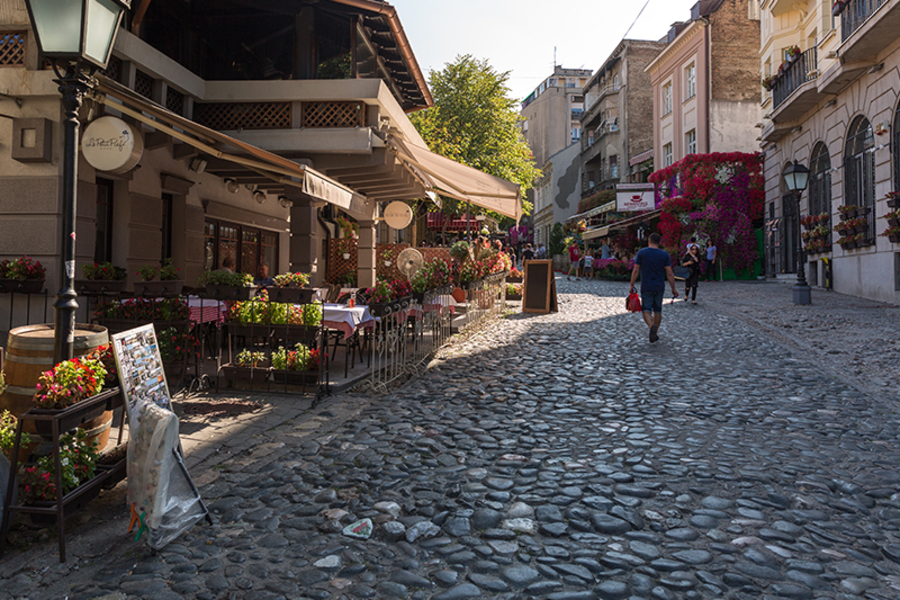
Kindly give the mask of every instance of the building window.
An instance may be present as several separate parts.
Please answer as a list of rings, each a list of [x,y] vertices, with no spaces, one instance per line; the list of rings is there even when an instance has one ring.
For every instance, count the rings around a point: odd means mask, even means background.
[[[173,195],[166,193],[162,193],[161,247],[161,263],[165,264],[166,260],[171,259],[172,255],[173,221],[172,215],[173,207]]]
[[[688,132],[685,136],[685,142],[686,154],[695,154],[697,151],[697,140],[696,131],[695,129]]]
[[[620,75],[616,74],[613,79],[613,88],[614,90],[618,90],[620,86],[619,83],[619,76]]]
[[[96,178],[97,191],[96,202],[94,262],[99,263],[112,261],[113,204],[114,184],[112,180]]]
[[[874,214],[875,196],[875,185],[874,136],[870,122],[864,116],[858,116],[852,123],[849,131],[844,154],[844,183],[845,187],[844,204],[868,208],[867,222],[868,230],[865,235],[869,243],[874,243],[876,218]]]
[[[814,148],[810,167],[811,173],[811,178],[809,186],[809,214],[814,215],[831,212],[831,171],[830,157],[826,145],[820,141]]]
[[[663,167],[671,166],[673,163],[673,147],[672,143],[668,143],[663,146]]]
[[[236,271],[256,276],[262,263],[270,267],[270,273],[276,273],[278,266],[278,234],[247,226],[219,221],[207,220],[205,228],[205,243],[206,247],[205,268],[209,270],[220,268],[226,257],[231,257],[235,262]]]
[[[892,131],[893,143],[891,148],[893,164],[894,185],[893,190],[900,190],[900,103],[898,103],[895,114]]]
[[[668,83],[663,86],[662,94],[663,96],[662,100],[663,108],[663,116],[670,114],[672,111],[672,84]]]
[[[609,157],[609,167],[610,179],[619,179],[618,159],[616,155],[614,155]]]
[[[696,69],[694,64],[689,65],[685,71],[686,95],[686,99],[693,98],[696,94]]]

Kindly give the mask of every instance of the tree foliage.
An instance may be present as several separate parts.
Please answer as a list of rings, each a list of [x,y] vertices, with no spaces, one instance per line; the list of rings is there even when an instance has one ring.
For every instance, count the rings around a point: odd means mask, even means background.
[[[479,60],[469,55],[462,55],[439,71],[430,71],[429,84],[434,100],[434,106],[410,115],[410,119],[432,151],[464,164],[520,185],[523,198],[541,172],[536,168],[531,151],[520,130],[520,118],[515,100],[510,97],[510,91],[506,84],[509,78],[509,72],[498,73],[486,60]],[[454,215],[463,214],[466,206],[445,197],[443,212]],[[531,212],[531,205],[525,201],[523,209],[527,215]]]

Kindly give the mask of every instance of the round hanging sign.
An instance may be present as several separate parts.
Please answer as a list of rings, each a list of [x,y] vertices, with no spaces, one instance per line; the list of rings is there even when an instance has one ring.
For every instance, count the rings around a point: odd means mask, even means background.
[[[124,173],[130,170],[140,161],[143,150],[143,141],[139,131],[135,130],[132,126],[121,119],[111,116],[103,116],[91,122],[86,128],[82,137],[81,149],[86,161],[97,170],[112,173]]]
[[[405,202],[399,201],[394,201],[387,206],[384,212],[384,220],[391,228],[399,230],[404,229],[412,222],[413,215],[412,210]]]

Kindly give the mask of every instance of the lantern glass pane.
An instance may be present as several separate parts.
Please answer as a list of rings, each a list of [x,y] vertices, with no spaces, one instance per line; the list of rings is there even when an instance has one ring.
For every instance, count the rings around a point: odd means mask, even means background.
[[[81,49],[80,45],[82,26],[82,0],[30,0],[30,4],[35,28],[36,28],[42,51],[49,54],[58,53],[66,53],[78,57]]]
[[[87,57],[99,63],[106,64],[108,59],[122,7],[112,0],[88,0],[87,21],[85,51]]]

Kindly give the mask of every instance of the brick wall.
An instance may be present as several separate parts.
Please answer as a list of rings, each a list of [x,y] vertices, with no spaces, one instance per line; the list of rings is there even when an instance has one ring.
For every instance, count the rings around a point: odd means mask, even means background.
[[[627,159],[653,148],[653,91],[650,74],[643,71],[646,67],[665,47],[665,43],[646,41],[631,42],[628,52],[628,84],[625,102],[625,111],[627,115],[626,146],[627,155],[624,164],[619,168],[627,174],[628,168]]]
[[[748,0],[725,0],[719,9],[709,16],[711,27],[711,98],[715,100],[738,101],[760,101],[761,97],[759,52],[760,46],[760,21],[748,19]]]

